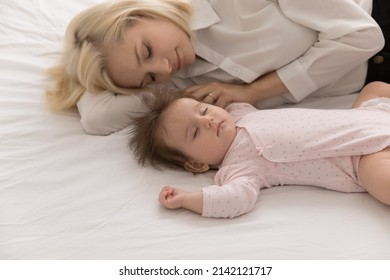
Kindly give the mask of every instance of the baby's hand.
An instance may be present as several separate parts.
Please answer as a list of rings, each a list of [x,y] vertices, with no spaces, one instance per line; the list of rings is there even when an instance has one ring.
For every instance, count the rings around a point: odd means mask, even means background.
[[[175,188],[168,186],[166,186],[161,189],[160,193],[159,198],[160,203],[165,207],[169,209],[174,209],[181,208],[183,199],[186,197],[187,193],[185,191]]]

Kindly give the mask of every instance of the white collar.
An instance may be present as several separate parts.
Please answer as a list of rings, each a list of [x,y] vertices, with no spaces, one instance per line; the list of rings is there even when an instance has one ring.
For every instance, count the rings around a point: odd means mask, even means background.
[[[194,31],[206,28],[220,21],[219,17],[215,12],[210,4],[207,0],[188,0],[188,1],[192,6],[194,10],[194,12],[193,16],[191,20],[191,29]]]

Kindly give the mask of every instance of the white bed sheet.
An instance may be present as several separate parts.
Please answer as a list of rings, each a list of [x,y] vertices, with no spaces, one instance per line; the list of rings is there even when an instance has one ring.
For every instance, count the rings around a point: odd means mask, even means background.
[[[127,147],[127,130],[108,136],[92,136],[84,134],[76,111],[55,115],[46,110],[42,100],[46,79],[43,71],[58,59],[66,26],[72,16],[84,8],[102,0],[75,0],[63,1],[41,0],[1,0],[0,5],[0,234],[0,259],[390,259],[390,207],[380,204],[367,194],[345,194],[306,186],[283,186],[262,191],[254,211],[237,219],[206,219],[184,210],[170,211],[162,208],[157,201],[159,190],[165,184],[172,184],[194,190],[213,182],[213,173],[195,176],[184,171],[158,170],[138,167]],[[321,99],[310,99],[300,106],[335,108],[348,107],[354,96]]]

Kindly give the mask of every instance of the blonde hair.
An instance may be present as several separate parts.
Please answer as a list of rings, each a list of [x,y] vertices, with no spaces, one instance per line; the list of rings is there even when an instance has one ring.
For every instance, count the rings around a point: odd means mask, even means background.
[[[138,18],[144,18],[170,21],[186,32],[188,36],[192,37],[189,21],[192,12],[191,7],[185,0],[112,0],[94,6],[82,12],[73,18],[67,28],[65,36],[65,45],[61,60],[58,65],[49,69],[48,74],[55,82],[54,88],[46,90],[46,97],[49,107],[54,110],[64,110],[74,107],[84,92],[99,93],[106,90],[116,93],[125,94],[132,94],[138,90],[134,89],[117,87],[110,78],[105,68],[103,49],[110,44],[119,44],[123,42],[125,32]]]

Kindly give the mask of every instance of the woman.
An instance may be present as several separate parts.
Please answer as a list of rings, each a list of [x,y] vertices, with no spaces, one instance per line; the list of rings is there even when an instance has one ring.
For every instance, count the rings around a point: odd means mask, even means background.
[[[371,16],[372,0],[297,0],[292,2],[287,0],[213,0],[192,0],[188,2],[177,0],[121,0],[97,5],[83,12],[74,18],[67,29],[66,46],[62,62],[51,71],[57,83],[56,90],[46,92],[52,108],[67,109],[77,104],[81,117],[82,125],[88,134],[108,134],[127,126],[131,117],[142,109],[138,99],[133,97],[138,88],[148,88],[155,83],[167,82],[211,103],[222,106],[234,101],[248,102],[262,107],[289,102],[298,102],[309,95],[341,95],[359,91],[365,83],[367,72],[367,61],[383,48],[384,40],[380,27]]]

